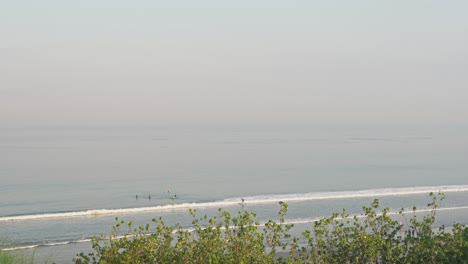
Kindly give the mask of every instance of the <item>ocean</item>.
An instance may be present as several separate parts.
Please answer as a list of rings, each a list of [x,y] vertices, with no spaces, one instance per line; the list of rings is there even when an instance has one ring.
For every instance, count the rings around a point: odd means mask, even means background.
[[[52,258],[58,263],[70,263],[73,256],[81,251],[90,251],[90,237],[109,233],[116,217],[140,224],[150,223],[152,218],[162,217],[168,225],[178,223],[190,228],[191,218],[188,209],[196,209],[200,215],[214,215],[220,207],[234,213],[245,210],[257,212],[259,222],[276,219],[280,200],[290,205],[286,221],[308,228],[317,219],[328,216],[345,208],[350,214],[357,214],[377,197],[383,206],[395,210],[416,206],[423,214],[430,199],[427,193],[441,191],[447,196],[441,205],[436,224],[468,223],[468,126],[384,125],[380,126],[350,125],[255,125],[233,126],[210,125],[186,126],[127,127],[0,127],[0,249],[33,253],[39,258]]]

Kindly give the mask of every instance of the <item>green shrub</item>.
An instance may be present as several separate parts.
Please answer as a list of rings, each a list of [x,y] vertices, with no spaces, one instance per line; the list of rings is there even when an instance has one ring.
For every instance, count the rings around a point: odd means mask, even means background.
[[[34,255],[28,256],[22,254],[17,252],[0,251],[0,264],[33,264],[34,262]]]
[[[430,213],[418,218],[415,207],[409,218],[402,208],[397,214],[405,221],[403,223],[392,218],[388,208],[381,209],[377,199],[368,207],[363,207],[362,215],[350,217],[344,210],[314,223],[311,229],[303,232],[301,237],[292,237],[290,231],[293,226],[284,223],[288,205],[280,201],[279,221],[271,220],[261,226],[256,220],[256,214],[251,212],[239,212],[235,217],[220,208],[218,215],[211,217],[205,216],[198,218],[195,210],[189,210],[193,218],[192,229],[186,230],[179,225],[167,226],[162,219],[153,219],[154,228],[149,225],[134,228],[132,223],[118,220],[109,237],[103,235],[93,238],[92,245],[95,252],[86,255],[81,253],[74,258],[76,264],[102,263],[118,264],[123,263],[227,263],[396,263],[468,263],[468,228],[456,223],[450,231],[446,231],[444,226],[434,229],[434,225],[438,202],[444,199],[443,194],[431,194]],[[124,236],[119,237],[124,226],[127,230]]]

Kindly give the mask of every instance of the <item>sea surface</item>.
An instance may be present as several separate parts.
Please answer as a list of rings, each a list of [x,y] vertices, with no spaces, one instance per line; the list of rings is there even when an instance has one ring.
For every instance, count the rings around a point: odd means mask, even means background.
[[[416,206],[423,214],[430,199],[427,193],[443,191],[446,195],[436,224],[468,223],[468,126],[343,126],[303,126],[299,125],[277,126],[205,126],[111,127],[21,127],[0,127],[0,249],[32,252],[41,258],[51,258],[58,263],[69,263],[76,253],[90,250],[90,237],[109,233],[116,217],[140,224],[150,223],[152,218],[162,217],[168,224],[179,223],[188,228],[192,218],[188,212],[189,208],[197,209],[199,215],[214,215],[219,207],[235,213],[244,210],[257,212],[259,222],[276,219],[280,200],[290,205],[286,221],[308,227],[317,219],[345,209],[351,214],[359,214],[364,206],[378,198],[383,206],[395,210]]]

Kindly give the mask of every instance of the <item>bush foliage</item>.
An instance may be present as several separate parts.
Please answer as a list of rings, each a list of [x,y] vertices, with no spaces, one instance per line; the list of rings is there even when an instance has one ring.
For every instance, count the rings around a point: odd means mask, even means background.
[[[1,251],[0,249],[0,264],[33,264],[34,262],[34,255],[29,256],[19,253],[15,252]]]
[[[311,229],[303,232],[301,237],[293,237],[290,232],[293,225],[285,222],[288,205],[280,201],[279,221],[271,220],[261,225],[256,220],[256,214],[252,212],[239,212],[235,217],[220,208],[218,215],[211,217],[205,216],[198,218],[195,210],[189,210],[193,217],[192,228],[188,230],[177,224],[173,226],[165,224],[161,218],[153,220],[154,227],[150,225],[134,227],[132,223],[118,220],[109,237],[103,235],[93,238],[92,243],[94,252],[89,254],[80,253],[73,259],[76,264],[100,263],[105,264],[133,263],[137,264],[158,263],[267,263],[468,263],[468,228],[460,224],[456,224],[449,230],[442,226],[435,229],[434,225],[438,202],[444,198],[443,194],[430,193],[431,201],[428,206],[431,210],[426,215],[417,217],[415,207],[409,215],[402,209],[397,213],[403,221],[396,221],[387,208],[382,209],[377,199],[368,207],[364,207],[360,216],[350,216],[344,210],[314,223]],[[122,228],[127,230],[122,237]]]

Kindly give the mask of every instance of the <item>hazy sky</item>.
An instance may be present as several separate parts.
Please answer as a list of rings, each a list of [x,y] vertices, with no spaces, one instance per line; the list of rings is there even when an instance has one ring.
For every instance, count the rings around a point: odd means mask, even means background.
[[[307,124],[418,123],[441,124],[468,123],[468,1],[393,0],[389,1],[364,0],[288,1],[220,1],[145,1],[91,0],[69,1],[60,0],[26,1],[17,0],[0,2],[0,125],[149,125],[195,123],[292,123]]]

